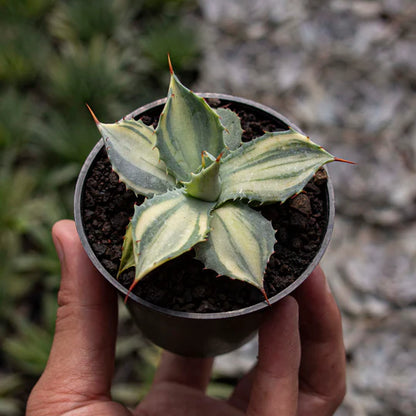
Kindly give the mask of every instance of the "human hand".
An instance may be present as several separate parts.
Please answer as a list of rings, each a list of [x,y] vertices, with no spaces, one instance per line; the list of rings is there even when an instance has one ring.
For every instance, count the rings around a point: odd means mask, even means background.
[[[53,238],[61,261],[62,275],[54,340],[46,369],[31,393],[27,405],[26,416],[80,416],[84,415],[117,416],[197,415],[202,416],[241,416],[245,414],[253,416],[318,416],[332,415],[345,395],[345,361],[340,314],[326,283],[324,273],[318,267],[312,274],[293,294],[280,301],[268,312],[259,332],[259,357],[257,365],[238,384],[227,402],[208,397],[204,393],[210,379],[212,359],[187,358],[164,352],[152,386],[146,398],[133,410],[111,400],[110,391],[114,365],[114,355],[117,321],[117,297],[114,291],[92,266],[81,245],[73,222],[65,220],[57,223],[53,229]]]

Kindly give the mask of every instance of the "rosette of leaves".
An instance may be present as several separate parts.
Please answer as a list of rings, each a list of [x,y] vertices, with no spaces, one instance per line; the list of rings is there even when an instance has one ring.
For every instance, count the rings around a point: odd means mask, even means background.
[[[171,78],[167,100],[155,130],[140,120],[124,119],[113,124],[101,123],[93,116],[104,141],[112,167],[126,187],[148,198],[141,205],[137,205],[125,235],[119,273],[131,267],[135,266],[135,278],[130,290],[147,274],[164,263],[194,248],[198,259],[208,268],[222,275],[247,282],[255,286],[265,294],[263,287],[264,273],[269,259],[274,250],[275,232],[270,222],[250,206],[251,201],[257,205],[285,200],[301,191],[318,169],[326,163],[339,160],[299,132],[292,129],[285,131],[269,132],[247,143],[241,141],[242,132],[239,117],[229,109],[212,109],[207,102],[183,86],[171,68]]]

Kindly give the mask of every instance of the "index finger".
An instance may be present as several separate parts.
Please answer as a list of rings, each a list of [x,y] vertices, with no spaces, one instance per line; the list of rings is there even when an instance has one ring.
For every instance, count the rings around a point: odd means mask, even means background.
[[[247,415],[254,416],[270,416],[274,415],[289,416],[296,414],[298,398],[298,373],[300,357],[300,345],[298,327],[298,308],[296,302],[292,297],[288,296],[277,303],[268,314],[259,331],[259,361],[254,371],[250,397],[247,410]]]
[[[341,316],[334,298],[331,293],[322,269],[318,266],[310,276],[293,294],[299,305],[299,323],[302,351],[299,378],[300,388],[298,416],[332,415],[341,402],[345,394],[345,351],[343,342]]]

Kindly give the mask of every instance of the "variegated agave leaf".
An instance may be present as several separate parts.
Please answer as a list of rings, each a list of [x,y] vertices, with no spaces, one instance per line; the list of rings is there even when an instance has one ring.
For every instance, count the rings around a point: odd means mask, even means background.
[[[241,145],[241,141],[243,130],[241,127],[240,119],[237,114],[229,109],[223,108],[219,108],[214,111],[219,115],[221,123],[224,127],[223,136],[223,140],[226,148],[230,150],[235,150]]]
[[[191,180],[191,173],[195,173],[201,168],[201,154],[205,151],[216,157],[224,150],[223,131],[224,129],[216,112],[207,104],[203,98],[197,96],[181,84],[176,76],[172,71],[168,98],[162,113],[156,130],[157,140],[157,146],[160,152],[161,158],[165,162],[168,169],[179,181],[187,182]]]
[[[132,221],[132,236],[134,243],[134,251],[136,270],[135,284],[148,273],[169,260],[177,257],[190,249],[198,243],[205,240],[209,231],[209,214],[215,204],[199,200],[185,194],[180,188],[147,200],[141,206],[135,206],[135,211]]]
[[[222,190],[217,204],[222,204],[228,200],[243,199],[258,201],[262,203],[284,201],[291,196],[300,192],[311,178],[321,166],[336,159],[321,147],[314,143],[307,137],[292,129],[282,132],[268,133],[243,145],[223,159],[220,169],[220,176],[222,184]]]
[[[241,202],[227,203],[213,211],[210,225],[211,229],[208,240],[196,246],[196,258],[203,262],[207,268],[214,269],[217,273],[248,282],[263,291],[263,284],[264,272],[270,257],[274,250],[275,232],[270,222],[259,213]]]
[[[107,152],[114,171],[118,174],[121,181],[125,184],[128,189],[132,189],[135,193],[147,196],[163,193],[175,187],[176,180],[167,173],[166,165],[160,159],[158,150],[155,146],[156,136],[153,128],[144,124],[141,120],[137,121],[133,119],[120,121],[112,124],[100,123],[90,109],[96,123],[97,127],[105,141]]]
[[[133,240],[132,227],[132,223],[130,222],[126,230],[126,233],[123,240],[122,253],[120,264],[117,276],[117,279],[121,273],[130,268],[135,266],[134,247]]]

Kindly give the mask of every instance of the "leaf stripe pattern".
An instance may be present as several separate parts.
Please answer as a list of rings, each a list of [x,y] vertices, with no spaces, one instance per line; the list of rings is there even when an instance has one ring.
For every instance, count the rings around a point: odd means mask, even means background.
[[[293,130],[282,132],[267,133],[263,136],[243,145],[224,159],[220,167],[220,175],[222,183],[222,191],[218,201],[219,205],[228,200],[245,199],[263,202],[279,201],[283,202],[288,198],[301,191],[314,174],[322,165],[335,160],[333,156],[301,134]]]
[[[157,141],[157,146],[160,152],[161,159],[165,162],[168,169],[179,181],[190,181],[191,173],[195,173],[201,168],[201,155],[204,150],[216,157],[224,150],[224,144],[222,136],[224,129],[216,112],[210,108],[203,98],[199,97],[183,86],[174,74],[172,74],[168,98],[156,129]]]
[[[127,188],[131,189],[137,194],[148,196],[163,193],[175,186],[175,179],[168,175],[165,164],[159,158],[159,153],[155,145],[156,138],[154,129],[144,124],[142,121],[130,120],[123,120],[117,123],[111,124],[99,123],[97,126],[105,141],[108,155],[114,170],[119,176],[121,181],[126,184]]]
[[[196,246],[197,259],[201,261],[208,267],[220,274],[245,281],[263,290],[263,282],[264,272],[268,261],[274,249],[275,237],[275,232],[270,222],[258,212],[240,202],[227,203],[213,211],[210,224],[211,228],[208,240]]]
[[[181,190],[174,190],[147,200],[141,206],[135,206],[135,212],[132,220],[133,240],[135,241],[134,252],[136,263],[136,274],[135,283],[155,268],[169,260],[177,257],[190,249],[196,244],[205,240],[209,231],[209,214],[215,204],[199,200],[188,196]]]
[[[136,125],[129,120],[124,120],[123,122],[118,125],[122,128],[124,128],[130,130],[138,135],[142,139],[146,141],[150,145],[152,145],[152,149],[155,145],[155,141],[152,136],[154,136],[154,130],[151,128],[145,125],[147,127],[144,129],[138,129]],[[142,131],[140,130],[144,130],[144,132]],[[147,134],[143,133],[146,132]]]

